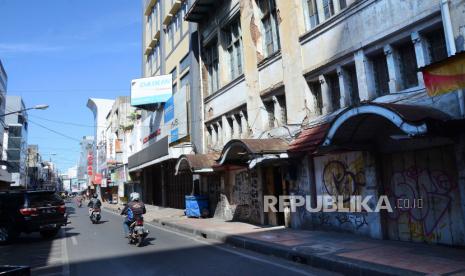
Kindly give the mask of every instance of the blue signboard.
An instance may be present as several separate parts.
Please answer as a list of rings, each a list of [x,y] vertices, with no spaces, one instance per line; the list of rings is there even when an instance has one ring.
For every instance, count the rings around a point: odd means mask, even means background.
[[[174,128],[176,129],[172,129],[170,133],[170,143],[173,142],[177,141],[179,138],[179,132],[178,128]]]
[[[171,98],[167,100],[164,107],[164,122],[166,123],[174,119],[174,97],[169,97]]]

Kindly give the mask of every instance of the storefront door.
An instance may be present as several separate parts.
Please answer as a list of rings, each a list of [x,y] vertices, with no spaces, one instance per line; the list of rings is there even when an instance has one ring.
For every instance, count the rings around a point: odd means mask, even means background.
[[[452,147],[441,147],[437,148],[383,155],[382,170],[385,194],[389,196],[391,204],[398,207],[393,212],[386,215],[386,234],[389,239],[394,240],[455,245],[464,245],[465,233],[461,205],[461,198],[458,190],[457,171],[455,160],[455,155]]]

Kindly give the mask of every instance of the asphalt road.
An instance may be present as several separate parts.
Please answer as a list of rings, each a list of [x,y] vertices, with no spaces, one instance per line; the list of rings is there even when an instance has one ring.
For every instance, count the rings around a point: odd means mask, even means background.
[[[167,275],[334,275],[327,272],[273,257],[235,248],[222,244],[212,243],[174,232],[152,225],[145,224],[150,232],[145,245],[139,248],[129,244],[123,236],[122,223],[122,217],[106,211],[102,212],[102,220],[100,224],[94,226],[88,218],[87,208],[79,208],[69,207],[71,223],[65,228],[57,238],[47,241],[42,240],[37,234],[23,235],[18,242],[13,245],[0,247],[0,264],[21,264],[33,267],[33,275]]]

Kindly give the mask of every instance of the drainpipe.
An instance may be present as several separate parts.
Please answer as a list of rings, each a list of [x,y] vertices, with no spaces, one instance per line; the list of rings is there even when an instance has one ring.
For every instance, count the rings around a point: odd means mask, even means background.
[[[205,137],[205,122],[204,101],[204,96],[203,77],[202,62],[203,64],[202,55],[201,40],[200,27],[198,23],[197,25],[197,32],[198,40],[197,38],[198,46],[199,65],[200,85],[200,91],[199,96],[200,94],[201,110],[201,126],[202,148],[202,152],[200,153],[207,153],[206,148],[207,150],[207,143]]]
[[[456,48],[451,19],[449,5],[449,0],[441,0],[441,12],[445,35],[448,54],[448,56],[456,55]],[[464,90],[462,89],[458,91],[458,98],[460,109],[460,113],[461,117],[465,117],[465,101]]]

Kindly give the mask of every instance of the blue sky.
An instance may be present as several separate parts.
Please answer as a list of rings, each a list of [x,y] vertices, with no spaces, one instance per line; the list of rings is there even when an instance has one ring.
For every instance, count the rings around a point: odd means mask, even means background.
[[[85,135],[93,135],[93,117],[91,111],[85,106],[89,97],[114,99],[118,95],[129,95],[130,80],[141,76],[141,0],[30,0],[26,1],[10,0],[0,0],[0,57],[8,75],[8,95],[22,95],[27,107],[39,104],[50,104],[49,110],[33,110],[29,112],[30,123],[28,144],[37,144],[44,158],[49,159],[52,152],[57,154],[51,158],[58,164],[59,169],[63,171],[77,163],[79,151],[79,140]],[[39,124],[72,137],[65,138],[37,125]]]

